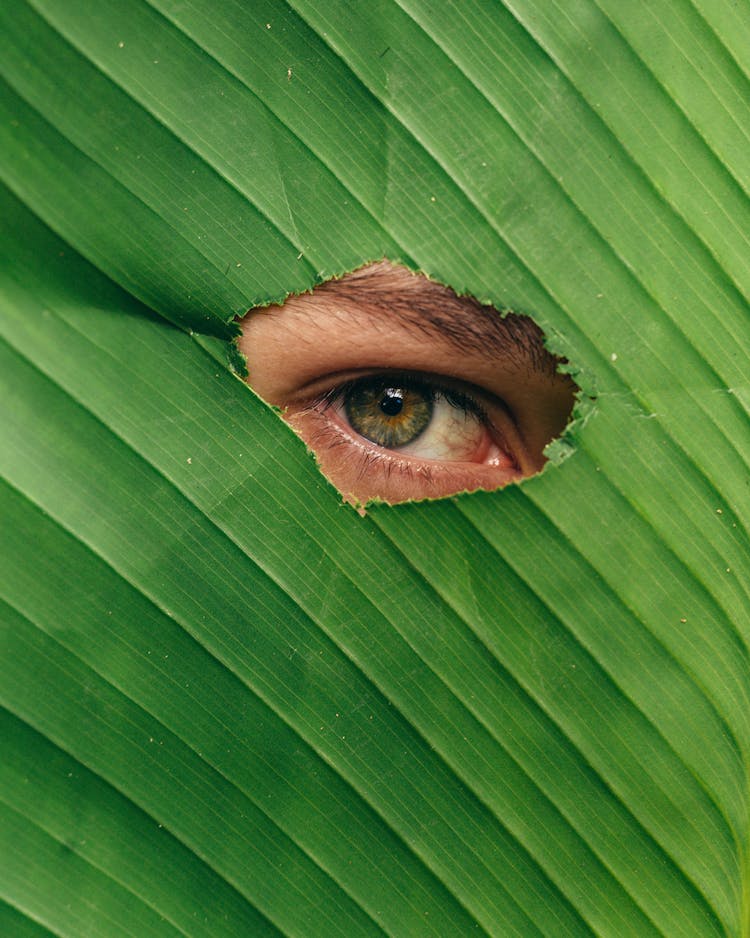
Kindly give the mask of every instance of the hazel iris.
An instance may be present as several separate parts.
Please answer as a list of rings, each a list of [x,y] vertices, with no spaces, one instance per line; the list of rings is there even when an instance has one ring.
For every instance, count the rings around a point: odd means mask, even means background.
[[[344,406],[347,418],[353,429],[362,436],[384,448],[397,449],[414,441],[429,425],[433,411],[432,395],[428,389],[415,386],[389,386],[381,380],[365,380],[359,382],[347,391],[344,398]]]

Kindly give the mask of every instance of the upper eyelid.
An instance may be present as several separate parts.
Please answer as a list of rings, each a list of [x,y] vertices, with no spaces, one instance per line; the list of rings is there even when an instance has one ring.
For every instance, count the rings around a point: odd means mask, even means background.
[[[374,368],[363,369],[355,373],[337,372],[319,377],[308,383],[308,386],[321,386],[319,390],[311,390],[306,393],[304,388],[299,389],[297,395],[304,395],[308,400],[321,399],[335,392],[339,393],[369,378],[385,378],[395,386],[400,382],[423,386],[449,395],[454,394],[462,395],[472,400],[486,401],[492,405],[500,404],[507,407],[506,403],[497,395],[483,387],[462,379],[437,373],[399,368]]]
[[[471,394],[463,390],[449,386],[439,380],[423,373],[383,370],[360,376],[337,384],[324,393],[323,397],[337,397],[342,395],[362,384],[379,381],[385,387],[397,387],[402,386],[420,389],[428,394],[433,401],[439,396],[448,398],[460,399],[461,404],[465,403],[470,407],[480,407]]]

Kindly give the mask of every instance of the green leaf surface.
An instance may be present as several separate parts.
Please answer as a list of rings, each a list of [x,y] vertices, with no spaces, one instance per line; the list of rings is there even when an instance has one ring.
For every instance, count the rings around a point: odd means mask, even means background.
[[[750,701],[748,203],[750,35],[733,3],[508,0],[324,2],[6,0],[0,12],[0,395],[0,582],[2,741],[0,792],[0,934],[12,936],[551,936],[748,938]],[[576,418],[542,475],[499,492],[357,512],[343,503],[294,434],[225,365],[223,340],[235,334],[232,316],[386,255],[500,307],[534,314],[584,390]]]

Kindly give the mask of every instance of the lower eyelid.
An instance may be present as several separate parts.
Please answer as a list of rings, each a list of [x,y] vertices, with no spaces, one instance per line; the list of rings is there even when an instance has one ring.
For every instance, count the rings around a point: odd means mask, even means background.
[[[359,442],[346,429],[323,414],[319,408],[309,407],[287,415],[287,419],[315,454],[321,470],[341,493],[357,502],[367,502],[377,491],[377,497],[392,502],[426,498],[437,498],[463,491],[495,488],[520,479],[524,474],[517,464],[485,464],[453,463],[420,459],[380,448],[363,439]]]

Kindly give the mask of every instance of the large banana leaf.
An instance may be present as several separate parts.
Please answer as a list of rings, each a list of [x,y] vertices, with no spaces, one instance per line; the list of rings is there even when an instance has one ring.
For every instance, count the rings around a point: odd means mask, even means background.
[[[745,5],[723,0],[368,0],[64,0],[4,0],[0,13],[1,272],[0,276],[2,716],[0,774],[0,934],[11,936],[584,936],[749,936],[750,568],[749,563],[750,22]],[[302,443],[226,366],[233,315],[385,255],[495,304],[535,315],[584,388],[576,419],[541,476],[498,492],[355,513],[322,478]]]

